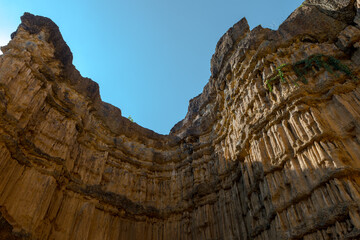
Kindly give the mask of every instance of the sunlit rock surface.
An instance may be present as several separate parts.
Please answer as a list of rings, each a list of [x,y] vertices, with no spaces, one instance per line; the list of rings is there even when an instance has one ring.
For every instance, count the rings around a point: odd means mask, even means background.
[[[191,100],[187,116],[165,136],[143,128],[123,117],[119,109],[101,101],[97,83],[82,77],[72,64],[72,55],[57,27],[50,19],[26,13],[8,45],[2,48],[0,61],[0,239],[160,239],[168,240],[229,239],[360,239],[360,88],[359,84],[360,58],[359,2],[348,0],[307,0],[275,31],[258,26],[251,31],[245,19],[236,24],[221,38],[211,61],[211,77],[202,94]],[[286,82],[272,80],[272,92],[266,83],[278,73],[277,67],[308,59],[315,54],[323,54],[339,60],[350,71],[313,67],[304,76],[308,83],[302,83],[294,71],[288,68],[282,69]]]

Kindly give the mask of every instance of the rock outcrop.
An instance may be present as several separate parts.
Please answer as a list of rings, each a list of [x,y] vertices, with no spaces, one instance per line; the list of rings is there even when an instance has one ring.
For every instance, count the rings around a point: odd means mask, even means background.
[[[19,26],[0,58],[0,239],[197,239],[360,239],[360,50],[359,3],[352,0],[307,0],[275,31],[260,26],[250,30],[245,18],[236,24],[221,38],[211,61],[211,77],[202,94],[191,100],[186,118],[174,126],[169,135],[160,135],[122,117],[120,109],[101,101],[97,83],[82,77],[72,64],[72,54],[62,37],[58,28],[50,19],[25,13]]]

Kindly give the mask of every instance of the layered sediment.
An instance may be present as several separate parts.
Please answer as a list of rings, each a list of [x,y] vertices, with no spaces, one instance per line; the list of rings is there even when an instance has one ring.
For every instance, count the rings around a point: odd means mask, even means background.
[[[72,64],[72,54],[62,37],[57,26],[50,19],[25,13],[19,26],[0,58],[0,239],[239,239],[360,239],[360,39],[359,2],[348,0],[307,0],[275,31],[259,26],[250,31],[246,19],[241,20],[228,30],[218,43],[211,61],[211,76],[202,93],[190,101],[188,113],[184,120],[175,125],[169,135],[160,135],[122,117],[120,109],[101,101],[97,84],[90,79],[82,77]]]

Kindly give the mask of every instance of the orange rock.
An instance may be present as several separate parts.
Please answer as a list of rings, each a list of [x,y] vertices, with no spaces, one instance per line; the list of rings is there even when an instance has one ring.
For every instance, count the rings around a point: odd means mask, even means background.
[[[353,48],[359,45],[358,29],[348,20],[356,15],[353,1],[324,1],[306,0],[303,7],[299,8],[275,31],[258,27],[250,31],[245,19],[236,24],[221,39],[212,60],[212,75],[202,94],[191,100],[187,117],[173,127],[169,135],[160,135],[122,117],[120,109],[101,101],[97,83],[82,77],[72,64],[72,53],[62,38],[58,28],[50,19],[25,13],[19,27],[0,57],[0,239],[237,239],[360,239],[360,106],[359,67],[355,60]],[[351,74],[341,69],[329,70],[315,66],[305,74],[308,84],[294,83],[299,76],[290,69],[284,69],[285,83],[274,80],[271,93],[265,83],[277,73],[277,67],[285,63],[294,64],[315,54],[332,56],[351,70]]]

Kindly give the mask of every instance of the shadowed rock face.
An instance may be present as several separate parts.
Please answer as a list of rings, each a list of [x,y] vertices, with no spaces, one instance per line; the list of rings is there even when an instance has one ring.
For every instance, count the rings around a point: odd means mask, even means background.
[[[101,101],[97,83],[82,77],[72,64],[72,54],[62,37],[58,28],[50,19],[25,13],[22,22],[0,57],[0,239],[213,239],[360,239],[360,94],[359,77],[360,67],[360,30],[357,24],[359,3],[349,0],[307,0],[275,31],[259,26],[250,31],[245,19],[234,25],[220,40],[211,61],[211,77],[202,94],[191,100],[186,118],[174,126],[169,135],[160,135],[122,117],[120,109]],[[323,54],[339,68],[315,64],[303,76],[307,83],[296,82],[299,76],[291,66],[303,60],[304,66],[314,54]],[[282,69],[286,82],[282,83],[279,77],[271,82],[272,92],[267,83],[280,72],[276,68],[284,64],[290,64]]]

